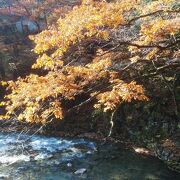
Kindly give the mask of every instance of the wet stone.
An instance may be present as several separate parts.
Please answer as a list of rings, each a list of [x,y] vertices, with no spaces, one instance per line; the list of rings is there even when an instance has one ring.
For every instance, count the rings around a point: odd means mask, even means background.
[[[9,179],[9,175],[4,174],[0,174],[0,180],[5,180]]]
[[[79,175],[85,174],[84,173],[88,170],[84,168],[80,168],[82,169],[78,169],[78,170],[74,172],[74,174]]]
[[[72,167],[72,163],[67,163],[67,167]]]

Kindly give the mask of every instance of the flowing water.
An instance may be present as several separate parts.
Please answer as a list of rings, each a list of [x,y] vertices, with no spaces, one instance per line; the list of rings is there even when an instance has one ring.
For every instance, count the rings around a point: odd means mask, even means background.
[[[144,157],[131,152],[120,145],[114,144],[102,144],[88,140],[82,139],[52,137],[38,136],[39,135],[32,136],[20,134],[6,134],[0,133],[0,179],[15,180],[74,180],[78,179],[97,180],[141,180],[145,179],[152,180],[176,180],[180,179],[180,174],[171,171],[160,161],[152,157]]]

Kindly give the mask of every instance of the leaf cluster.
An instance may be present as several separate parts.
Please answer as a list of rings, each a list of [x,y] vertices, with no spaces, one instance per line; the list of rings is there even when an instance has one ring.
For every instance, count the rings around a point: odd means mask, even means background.
[[[160,58],[167,58],[176,56],[178,52],[173,50],[177,45],[176,35],[179,31],[180,26],[178,16],[178,10],[171,10],[174,4],[174,0],[167,0],[151,1],[147,3],[140,0],[120,0],[109,2],[102,0],[97,1],[93,0],[83,0],[81,5],[75,7],[62,18],[62,16],[55,25],[37,35],[29,37],[35,42],[35,46],[34,50],[39,56],[32,68],[44,69],[49,72],[44,76],[40,76],[32,74],[23,79],[19,78],[16,82],[8,82],[8,89],[11,93],[7,94],[5,102],[8,116],[16,115],[19,120],[25,120],[29,122],[44,123],[53,118],[62,119],[67,110],[62,102],[74,101],[78,96],[84,93],[89,94],[89,99],[96,99],[95,108],[100,108],[105,112],[109,111],[112,112],[123,102],[131,102],[132,100],[147,101],[148,99],[145,94],[143,86],[137,84],[134,80],[126,82],[120,78],[123,70],[119,71],[119,69],[114,70],[114,66],[119,56],[121,51],[128,51],[126,58],[130,64],[124,70],[130,65],[140,61],[156,61]],[[115,35],[121,28],[133,26],[138,24],[140,26],[139,30],[136,29],[134,37],[127,41],[118,40]],[[87,51],[92,48],[92,52]],[[145,13],[144,9],[149,11]],[[162,9],[165,5],[166,9]]]

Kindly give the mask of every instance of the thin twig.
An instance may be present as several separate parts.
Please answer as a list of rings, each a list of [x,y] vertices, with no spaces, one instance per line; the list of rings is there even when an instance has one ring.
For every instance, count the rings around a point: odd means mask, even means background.
[[[110,123],[111,125],[110,130],[108,136],[109,138],[111,136],[114,125],[114,121],[113,121],[116,110],[114,110],[111,115]]]

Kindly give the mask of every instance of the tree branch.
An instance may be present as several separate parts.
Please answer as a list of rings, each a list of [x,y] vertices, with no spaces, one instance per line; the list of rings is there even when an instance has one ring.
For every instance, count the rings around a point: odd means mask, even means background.
[[[155,15],[161,13],[179,13],[180,11],[179,9],[175,10],[158,10],[147,14],[141,15],[130,20],[129,21],[126,25],[125,23],[125,26],[129,26],[133,24],[132,23],[140,19],[150,16]]]

